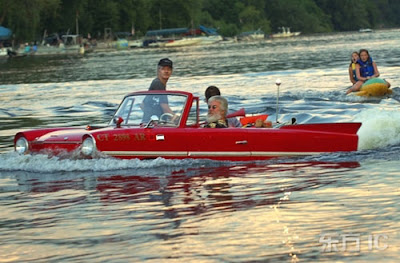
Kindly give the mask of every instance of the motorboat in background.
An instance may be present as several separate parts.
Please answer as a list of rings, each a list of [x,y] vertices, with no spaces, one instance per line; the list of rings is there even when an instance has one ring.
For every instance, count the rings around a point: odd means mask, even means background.
[[[359,33],[371,33],[374,31],[372,29],[368,28],[361,28],[363,29],[359,29]]]
[[[147,31],[143,44],[144,47],[178,47],[196,45],[203,45],[216,43],[223,40],[222,36],[218,34],[216,29],[210,28],[200,25],[198,29],[180,28],[173,28],[169,29],[153,30]]]
[[[213,44],[219,42],[223,40],[223,38],[217,31],[217,29],[213,28],[209,28],[202,25],[200,25],[198,29],[193,29],[189,31],[189,32],[185,34],[188,37],[192,37],[199,40],[200,41],[195,44],[200,45],[206,45]]]
[[[0,48],[0,59],[3,58],[8,58],[8,54],[7,49],[3,48]]]
[[[260,29],[253,31],[243,32],[237,36],[237,40],[242,41],[248,41],[263,40],[265,37],[265,32]]]
[[[24,48],[22,45],[12,50],[8,51],[8,57],[35,56],[43,56],[66,55],[83,55],[84,53],[93,51],[93,47],[83,40],[82,36],[78,35],[71,35],[67,34],[61,36],[61,38],[57,36],[48,38],[50,41],[43,40],[42,44],[32,43],[25,43]]]
[[[150,30],[146,32],[143,43],[143,47],[161,47],[165,46],[165,43],[172,40],[179,39],[183,36],[182,35],[188,32],[188,28],[169,28],[171,29]]]
[[[272,38],[281,38],[297,36],[301,34],[301,32],[291,32],[290,27],[280,27],[281,31],[282,32],[276,33],[271,35]]]
[[[5,46],[3,41],[9,41],[12,35],[12,31],[6,27],[0,26],[0,59],[4,58],[8,58],[11,51],[10,48],[12,47],[7,47],[7,46],[6,44]],[[10,41],[8,44],[11,45]]]
[[[201,41],[201,39],[200,38],[192,37],[190,38],[183,38],[174,40],[170,40],[166,42],[165,42],[164,46],[167,47],[175,47],[190,46],[199,44]]]
[[[207,45],[217,43],[221,41],[223,41],[223,37],[220,35],[211,35],[207,36],[199,36],[195,38],[200,39],[199,45]]]

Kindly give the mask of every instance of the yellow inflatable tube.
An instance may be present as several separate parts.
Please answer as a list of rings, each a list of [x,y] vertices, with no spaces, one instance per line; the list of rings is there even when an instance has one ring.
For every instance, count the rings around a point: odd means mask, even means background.
[[[378,97],[380,96],[384,96],[392,93],[392,89],[389,89],[389,85],[384,79],[378,78],[373,78],[368,80],[361,86],[360,91],[355,93],[355,95],[360,96],[365,96],[369,97],[374,96]]]

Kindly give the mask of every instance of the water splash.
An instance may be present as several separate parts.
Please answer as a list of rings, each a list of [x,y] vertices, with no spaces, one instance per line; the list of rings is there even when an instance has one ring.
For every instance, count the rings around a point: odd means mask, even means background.
[[[47,155],[42,154],[30,155],[20,155],[15,152],[11,152],[0,155],[0,171],[21,171],[47,173],[62,172],[91,172],[114,171],[121,170],[144,169],[153,169],[164,170],[168,168],[169,171],[174,169],[181,170],[185,168],[194,167],[214,166],[218,163],[217,161],[205,160],[195,160],[191,159],[179,160],[171,160],[160,158],[144,161],[137,159],[132,159],[128,160],[111,158],[87,159],[63,159],[56,156],[50,157]]]
[[[367,109],[363,111],[356,115],[354,120],[357,121],[362,122],[362,126],[358,132],[359,138],[359,149],[362,150],[380,148],[391,145],[396,145],[400,143],[400,113],[399,109],[386,107],[383,104],[382,107],[378,108]],[[389,103],[391,102],[386,101],[385,104]]]

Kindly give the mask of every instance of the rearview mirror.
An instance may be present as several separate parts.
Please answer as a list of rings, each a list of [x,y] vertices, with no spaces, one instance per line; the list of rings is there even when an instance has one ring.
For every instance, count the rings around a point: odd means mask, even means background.
[[[117,128],[120,128],[121,127],[121,123],[123,123],[124,119],[121,117],[118,116],[114,118],[113,121],[116,125]]]

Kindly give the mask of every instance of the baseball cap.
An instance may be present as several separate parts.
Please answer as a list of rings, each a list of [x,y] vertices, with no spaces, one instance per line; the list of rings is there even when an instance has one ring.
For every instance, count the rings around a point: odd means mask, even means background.
[[[166,58],[164,58],[159,61],[158,66],[168,66],[172,68],[173,68],[173,63],[170,59]]]

